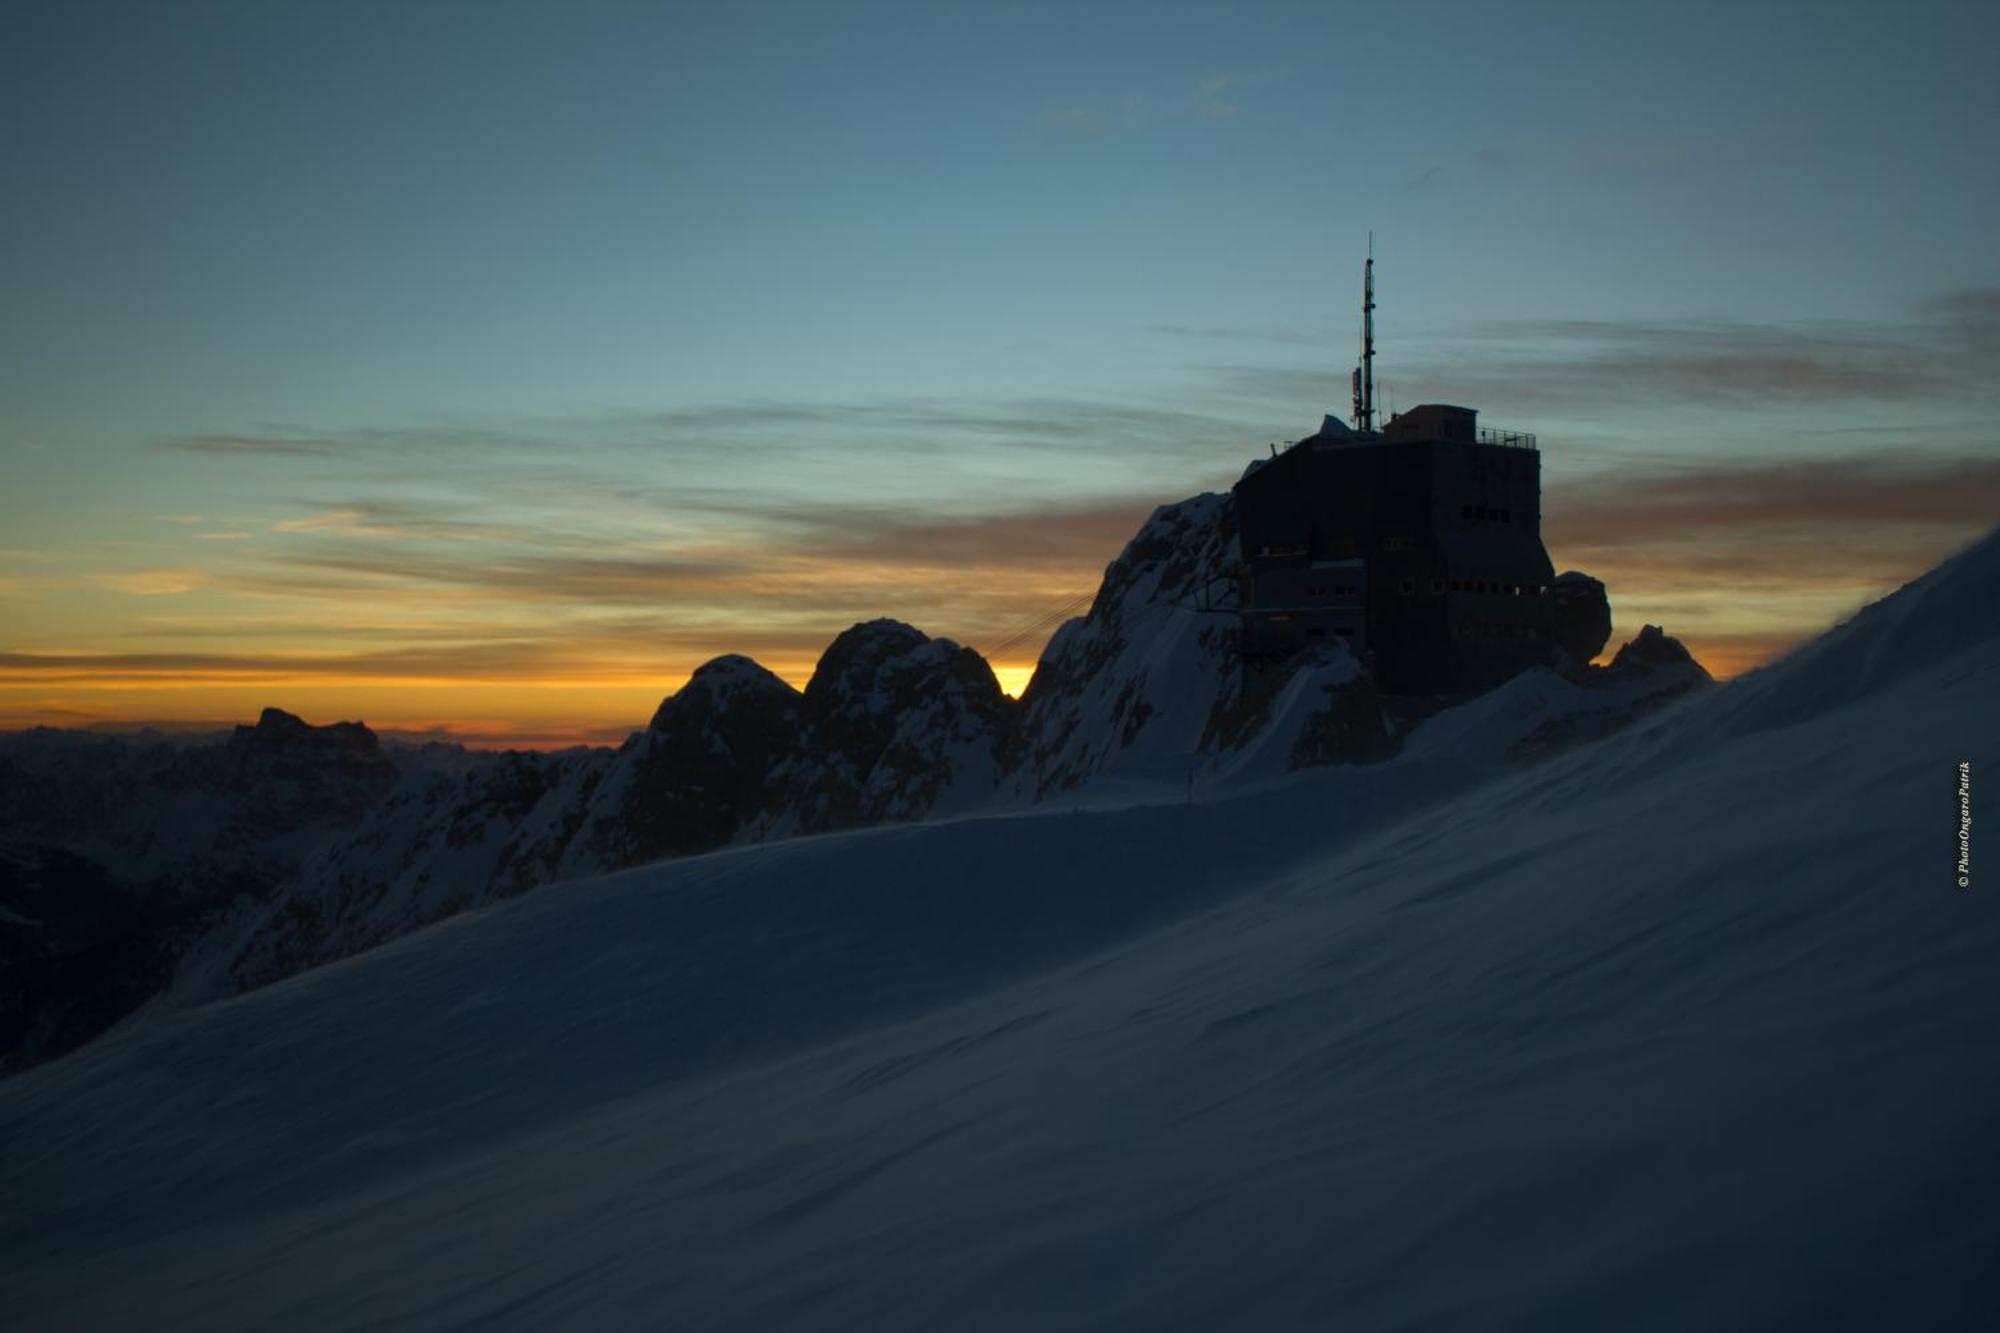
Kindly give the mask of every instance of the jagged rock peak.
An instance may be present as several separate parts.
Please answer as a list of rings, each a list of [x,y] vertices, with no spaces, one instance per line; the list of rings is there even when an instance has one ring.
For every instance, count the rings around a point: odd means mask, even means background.
[[[1554,637],[1557,644],[1577,663],[1588,663],[1598,655],[1609,641],[1611,630],[1611,609],[1605,586],[1600,580],[1578,571],[1567,571],[1556,577],[1549,591],[1555,603]]]
[[[853,625],[827,648],[804,692],[804,744],[771,775],[767,804],[757,835],[827,831],[862,824],[917,817],[985,796],[992,790],[1000,758],[1014,725],[1014,703],[1002,692],[989,664],[974,650],[887,618]]]
[[[366,723],[348,720],[317,727],[280,708],[265,708],[255,725],[238,725],[217,759],[229,785],[240,796],[251,796],[264,784],[282,780],[298,787],[291,804],[271,795],[264,820],[301,820],[339,808],[353,814],[396,780],[399,770]],[[180,782],[200,782],[201,761],[191,752],[184,757]],[[314,794],[312,789],[329,782],[349,784]]]
[[[1094,618],[1102,611],[1119,609],[1147,573],[1157,574],[1143,600],[1171,600],[1193,593],[1200,584],[1225,574],[1235,533],[1235,513],[1231,495],[1206,493],[1157,507],[1108,568],[1090,613]]]
[[[912,691],[925,692],[942,686],[1004,712],[1011,704],[984,658],[974,650],[944,638],[933,638],[904,622],[883,618],[854,625],[838,636],[823,654],[803,694],[809,710],[819,719],[877,713],[913,702]]]
[[[296,715],[277,707],[265,707],[255,725],[236,725],[230,743],[232,750],[262,752],[323,750],[353,757],[372,758],[381,754],[379,738],[363,721],[343,721],[316,727]]]
[[[1691,670],[1703,680],[1713,679],[1709,673],[1677,638],[1665,634],[1660,625],[1644,625],[1639,634],[1620,648],[1611,662],[1609,670],[1620,674],[1653,672],[1663,670]]]
[[[886,664],[934,641],[914,627],[887,617],[855,624],[835,638],[822,655],[804,692],[809,703],[822,704],[834,693],[850,693],[857,687],[865,688]]]
[[[674,715],[697,707],[730,709],[745,701],[784,706],[796,704],[800,696],[794,687],[749,657],[736,654],[728,654],[714,658],[698,667],[679,691],[662,701],[649,724],[649,730],[660,731]]]
[[[310,724],[305,723],[301,717],[274,706],[267,706],[262,710],[258,721],[253,728],[239,728],[239,730],[253,730],[260,735],[303,734],[311,730]]]

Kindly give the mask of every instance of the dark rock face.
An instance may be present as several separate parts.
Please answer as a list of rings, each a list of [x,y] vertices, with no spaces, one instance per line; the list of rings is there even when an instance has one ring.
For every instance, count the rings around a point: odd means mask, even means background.
[[[60,847],[27,842],[0,849],[0,1074],[13,1073],[64,1053],[97,1035],[167,982],[175,961],[169,943],[182,922],[173,897],[137,892],[101,864]]]
[[[1601,581],[1577,571],[1568,571],[1558,576],[1551,586],[1550,595],[1555,601],[1554,637],[1557,644],[1575,662],[1588,663],[1601,653],[1611,634],[1611,612],[1607,593]]]
[[[1620,648],[1607,669],[1613,676],[1624,677],[1646,674],[1669,673],[1687,676],[1700,683],[1712,682],[1712,677],[1677,638],[1666,635],[1660,626],[1644,625],[1638,635]]]
[[[990,667],[978,653],[946,639],[933,639],[905,623],[884,619],[855,625],[836,638],[823,655],[804,693],[804,729],[792,754],[773,771],[764,828],[817,832],[924,816],[955,793],[990,794],[1014,726],[1015,705],[1000,688]]]
[[[0,753],[0,794],[6,797],[0,832],[0,1069],[21,1068],[62,1054],[98,1034],[162,988],[187,948],[240,905],[265,900],[301,870],[319,844],[364,819],[398,782],[398,771],[372,731],[357,722],[317,728],[282,710],[267,709],[258,722],[227,735],[111,737],[44,731],[6,738]]]
[[[702,665],[681,691],[663,701],[646,730],[633,738],[619,755],[584,832],[597,867],[607,869],[709,850],[730,842],[744,823],[765,808],[768,779],[774,766],[799,744],[803,705],[797,690],[747,657],[729,655]]]
[[[265,708],[256,726],[238,726],[218,757],[222,784],[238,801],[244,817],[256,819],[268,828],[309,821],[316,813],[333,812],[350,819],[376,802],[396,782],[399,773],[372,730],[360,722],[340,722],[316,727],[281,709]]]
[[[1285,771],[1347,763],[1366,763],[1390,757],[1398,749],[1373,678],[1341,645],[1323,643],[1309,646],[1283,661],[1237,659],[1226,663],[1220,689],[1201,743],[1204,750],[1224,755],[1252,745],[1275,721],[1274,715],[1288,689],[1300,691],[1302,719],[1290,734]]]
[[[1295,741],[1287,767],[1292,770],[1342,763],[1368,763],[1388,758],[1398,750],[1398,739],[1388,729],[1380,697],[1372,680],[1364,673],[1356,673],[1352,678],[1323,688],[1323,704],[1307,719]]]

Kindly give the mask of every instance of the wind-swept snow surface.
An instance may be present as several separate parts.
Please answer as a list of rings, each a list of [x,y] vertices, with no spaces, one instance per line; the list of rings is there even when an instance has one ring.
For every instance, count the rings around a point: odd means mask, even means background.
[[[1232,800],[918,824],[743,848],[538,892],[240,998],[138,1025],[0,1087],[0,1323],[23,1328],[399,1327],[1656,1329],[2000,1326],[2000,1180],[1993,1138],[2000,1105],[2000,877],[1978,871],[2000,738],[2000,536],[1765,673],[1688,699],[1607,739],[1490,779],[1453,767],[1448,726],[1394,764],[1307,771]],[[1973,764],[1974,887],[1955,887],[1958,762]],[[1528,684],[1453,725],[1535,716]]]

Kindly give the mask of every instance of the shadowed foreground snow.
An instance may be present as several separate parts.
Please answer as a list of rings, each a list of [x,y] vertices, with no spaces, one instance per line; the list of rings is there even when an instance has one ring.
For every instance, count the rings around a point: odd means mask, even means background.
[[[1255,797],[910,826],[746,848],[542,891],[247,996],[136,1027],[0,1086],[0,1318],[19,1328],[114,1327],[1357,1328],[1995,1327],[2000,1310],[1995,1114],[2000,1111],[2000,872],[1954,888],[1957,761],[1971,759],[1980,817],[2000,758],[2000,543],[1992,538],[1787,662],[1528,771],[1478,784],[1441,753],[1394,767],[1306,773]]]

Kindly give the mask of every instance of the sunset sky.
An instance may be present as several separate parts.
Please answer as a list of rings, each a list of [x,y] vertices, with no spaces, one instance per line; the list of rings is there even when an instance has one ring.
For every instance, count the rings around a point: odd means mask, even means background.
[[[1660,622],[1721,675],[1750,668],[1914,575],[2000,520],[1999,8],[1991,4],[1334,5],[92,4],[9,4],[0,35],[0,726],[250,720],[263,705],[493,744],[617,739],[711,655],[743,651],[800,684],[841,628],[883,615],[986,649],[1086,593],[1152,506],[1230,484],[1248,460],[1346,410],[1361,254],[1374,231],[1384,397],[1462,403],[1541,438],[1550,554],[1608,583],[1620,639]],[[1017,689],[1042,642],[1032,636],[994,664]]]

